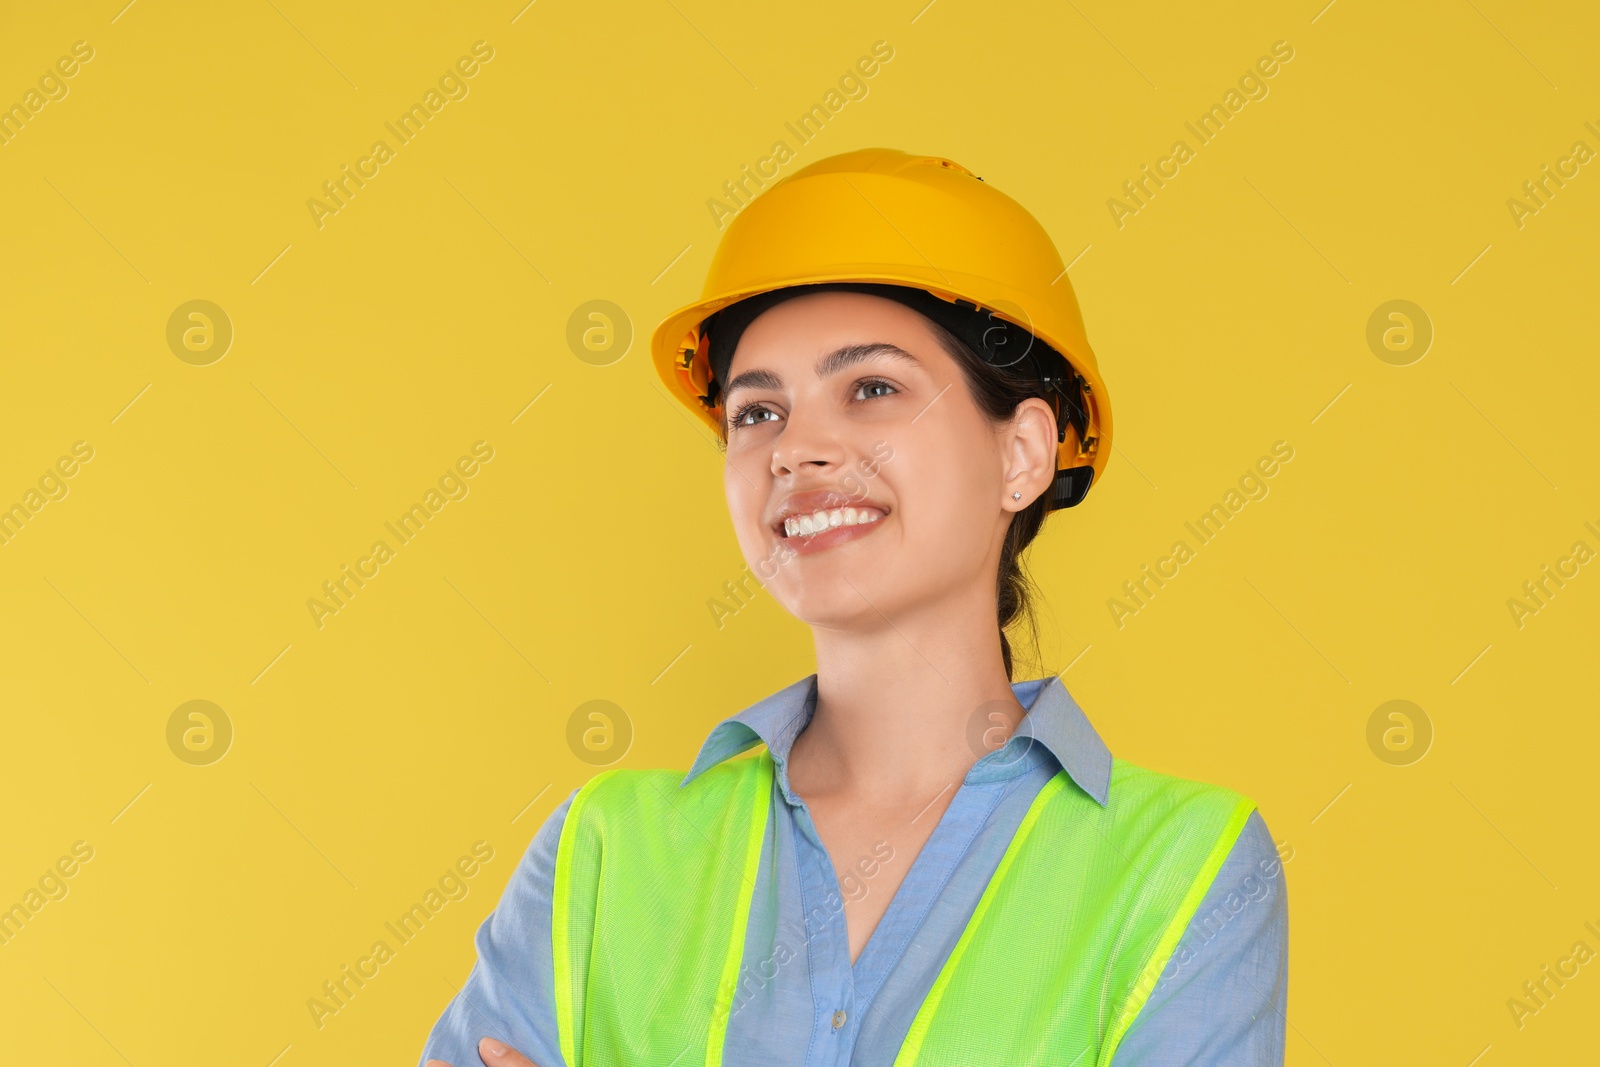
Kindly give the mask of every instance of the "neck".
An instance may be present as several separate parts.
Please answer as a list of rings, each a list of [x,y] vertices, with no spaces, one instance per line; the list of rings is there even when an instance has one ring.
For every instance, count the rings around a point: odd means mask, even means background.
[[[842,796],[892,806],[916,798],[928,799],[948,788],[951,794],[974,762],[1013,730],[1024,714],[1005,672],[992,596],[982,595],[971,605],[940,604],[895,615],[892,622],[877,614],[880,625],[869,630],[816,630],[817,702],[811,722],[795,742],[790,761],[790,780],[797,792]]]

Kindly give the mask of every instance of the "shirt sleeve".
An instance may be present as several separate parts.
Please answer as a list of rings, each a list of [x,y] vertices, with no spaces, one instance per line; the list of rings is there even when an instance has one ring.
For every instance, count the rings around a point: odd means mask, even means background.
[[[422,1067],[431,1059],[440,1059],[456,1067],[482,1067],[477,1044],[484,1036],[495,1037],[526,1055],[537,1067],[564,1067],[555,1017],[551,919],[556,850],[575,790],[547,818],[533,838],[505,888],[496,909],[480,924],[475,936],[477,960],[458,994],[451,1000],[429,1034],[418,1063]]]
[[[1288,915],[1285,878],[1276,847],[1259,812],[1252,812],[1148,999],[1115,1052],[1111,1067],[1282,1067],[1285,1053]]]

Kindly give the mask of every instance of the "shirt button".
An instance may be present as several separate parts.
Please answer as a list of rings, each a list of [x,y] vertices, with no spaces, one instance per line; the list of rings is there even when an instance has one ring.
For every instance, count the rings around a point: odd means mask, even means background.
[[[847,1013],[843,1010],[836,1010],[832,1017],[832,1027],[837,1030],[843,1026],[847,1017]]]

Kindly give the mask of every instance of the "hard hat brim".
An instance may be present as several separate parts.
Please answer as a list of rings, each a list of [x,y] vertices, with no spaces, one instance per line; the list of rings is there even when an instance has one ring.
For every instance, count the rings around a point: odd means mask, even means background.
[[[824,282],[865,282],[911,286],[925,290],[946,300],[966,300],[1026,330],[1061,354],[1085,383],[1085,400],[1088,410],[1087,453],[1072,430],[1058,448],[1058,470],[1092,466],[1096,482],[1105,466],[1108,450],[1096,447],[1111,436],[1110,410],[1097,399],[1105,393],[1093,354],[1080,352],[1082,346],[1053,335],[1022,312],[1028,298],[995,280],[949,271],[928,271],[920,277],[900,264],[890,269],[843,269],[775,280],[701,299],[677,309],[662,320],[651,337],[652,362],[672,397],[696,415],[720,440],[724,435],[721,402],[708,406],[705,399],[711,375],[701,324],[712,314],[745,299],[781,288]]]

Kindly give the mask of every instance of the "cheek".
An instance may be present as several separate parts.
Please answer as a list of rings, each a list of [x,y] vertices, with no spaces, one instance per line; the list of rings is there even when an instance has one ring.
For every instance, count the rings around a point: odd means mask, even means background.
[[[936,446],[925,452],[909,452],[895,456],[895,496],[900,500],[904,521],[901,532],[908,545],[933,571],[966,570],[987,552],[993,536],[993,510],[990,506],[1000,488],[995,458],[980,449],[958,450]]]
[[[726,464],[724,472],[724,489],[731,522],[742,549],[747,552],[766,539],[762,520],[768,496],[768,488],[755,471],[730,459]]]
[[[885,477],[892,479],[896,496],[923,521],[918,524],[924,527],[944,524],[972,525],[975,505],[997,483],[994,473],[995,461],[983,450],[954,446],[952,437],[936,437],[897,451],[895,458],[884,470]]]

